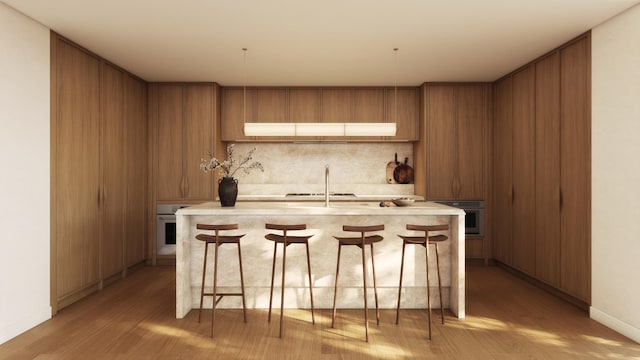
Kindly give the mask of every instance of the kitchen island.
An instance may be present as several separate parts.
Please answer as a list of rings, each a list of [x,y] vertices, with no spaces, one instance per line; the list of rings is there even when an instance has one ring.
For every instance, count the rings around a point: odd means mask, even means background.
[[[176,213],[176,318],[183,318],[191,310],[199,307],[204,249],[204,243],[195,239],[197,223],[212,224],[237,223],[240,227],[236,234],[245,234],[241,243],[247,308],[268,308],[274,243],[265,239],[265,223],[306,224],[308,229],[298,233],[313,235],[310,241],[310,253],[315,308],[332,308],[338,244],[333,236],[354,236],[342,231],[342,225],[367,225],[384,224],[383,241],[374,245],[379,303],[381,308],[396,308],[402,246],[399,234],[412,234],[406,228],[406,224],[450,224],[449,240],[439,245],[444,307],[460,318],[465,317],[464,248],[464,210],[429,202],[417,202],[405,207],[380,207],[378,202],[331,202],[328,208],[324,202],[237,202],[235,207],[221,207],[219,203],[210,202],[181,209]],[[304,246],[293,244],[287,248],[285,308],[310,308],[305,250]],[[402,308],[427,308],[424,248],[420,246],[406,246]],[[358,247],[343,248],[337,308],[363,308],[361,251]],[[218,274],[219,291],[238,291],[240,287],[236,246],[220,246]],[[432,306],[439,307],[435,255],[431,250],[430,266]],[[241,298],[223,298],[217,308],[241,308]],[[280,245],[276,267],[276,287],[281,279],[282,249]],[[273,291],[275,308],[280,304],[279,287]],[[207,286],[211,288],[213,268],[208,266]],[[206,297],[205,307],[211,308],[212,298]],[[373,289],[369,289],[368,294],[373,306]],[[213,264],[213,250],[208,263]],[[370,256],[367,250],[367,260],[370,267]],[[366,283],[372,284],[370,277]]]

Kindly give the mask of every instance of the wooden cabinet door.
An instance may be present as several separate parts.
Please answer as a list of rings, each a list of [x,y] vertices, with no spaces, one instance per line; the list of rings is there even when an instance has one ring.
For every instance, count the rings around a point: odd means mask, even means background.
[[[175,85],[162,85],[157,87],[157,122],[156,126],[158,131],[156,140],[157,142],[157,161],[156,168],[157,200],[175,200],[180,199],[184,196],[183,157],[183,87]]]
[[[427,129],[427,192],[429,200],[448,200],[455,199],[454,188],[454,181],[457,171],[457,142],[455,116],[455,86],[428,86]]]
[[[254,109],[256,122],[266,122],[270,123],[279,122],[287,122],[287,94],[286,89],[277,88],[275,89],[265,88],[267,89],[255,89],[255,107]]]
[[[352,89],[335,89],[327,88],[322,90],[322,112],[321,110],[322,117],[322,121],[330,123],[335,122],[349,122],[352,118]]]
[[[513,186],[514,190],[513,205],[513,227],[512,231],[513,253],[513,265],[520,270],[528,274],[533,275],[535,271],[535,230],[534,226],[535,216],[535,101],[535,69],[532,65],[513,75]]]
[[[554,286],[559,286],[560,246],[560,105],[560,69],[559,54],[556,52],[535,63],[536,82],[535,111],[536,115],[535,178],[536,189],[535,194],[535,230],[536,251],[535,256],[536,268],[535,273],[536,277],[545,282]]]
[[[386,111],[385,122],[396,122],[397,129],[395,137],[391,137],[388,139],[407,141],[416,141],[420,140],[419,135],[420,128],[419,123],[419,119],[420,93],[419,88],[386,88]]]
[[[457,154],[457,173],[454,180],[455,195],[457,199],[466,200],[484,200],[485,136],[485,128],[487,119],[488,97],[489,90],[487,85],[472,85],[470,86],[456,86]]]
[[[287,111],[287,91],[283,88],[261,88],[255,89],[254,112],[254,122],[273,123],[283,123],[288,122]],[[269,137],[261,137],[262,140],[278,140],[285,139],[288,137],[278,136],[271,136]]]
[[[124,210],[126,214],[125,225],[125,268],[146,260],[145,245],[146,238],[147,178],[147,165],[148,160],[147,147],[147,126],[145,106],[146,98],[146,87],[143,81],[125,75],[124,98],[125,141],[126,157],[125,165],[126,179],[126,205]]]
[[[223,88],[221,92],[221,141],[230,141],[247,140],[251,138],[244,136],[244,122],[254,122],[254,90],[252,89],[234,88]]]
[[[590,37],[585,37],[561,50],[561,130],[561,197],[561,288],[571,294],[590,303],[591,296],[591,241],[590,230],[591,206],[590,202],[591,186],[591,155],[590,80]]]
[[[496,260],[508,265],[513,265],[512,250],[512,197],[513,185],[512,181],[513,165],[513,118],[512,77],[508,77],[495,83],[495,122],[493,127],[494,133],[493,162],[493,208],[492,221],[493,255]]]
[[[321,100],[321,90],[318,88],[293,88],[288,90],[288,121],[296,123],[309,122],[320,122]],[[310,136],[308,137],[296,137],[300,140],[318,140],[322,138]]]
[[[105,279],[124,270],[123,250],[126,186],[125,166],[124,111],[124,73],[106,63],[102,63],[101,97],[102,101],[101,112],[101,137],[100,141],[102,148],[102,193],[103,197],[101,233],[102,249],[102,277]]]
[[[329,123],[340,123],[349,122],[352,120],[353,100],[353,90],[346,88],[333,89],[331,88],[322,89],[322,101],[321,106],[322,122]],[[344,140],[344,137],[340,136],[326,136],[322,139],[337,140]]]
[[[353,89],[353,116],[350,122],[360,123],[377,122],[384,122],[385,116],[385,96],[383,88],[366,88],[362,89]],[[379,140],[383,138],[379,136],[358,136],[356,137],[349,137],[346,139],[359,140]]]
[[[184,135],[182,167],[185,180],[185,190],[183,198],[190,200],[213,200],[213,177],[211,173],[205,173],[200,170],[201,159],[206,157],[214,151],[213,136],[214,129],[213,108],[213,85],[189,85],[184,87],[183,118],[183,127]]]
[[[99,83],[100,69],[100,60],[57,38],[56,75],[57,112],[55,135],[55,155],[56,161],[55,174],[55,193],[56,245],[51,250],[55,259],[54,270],[57,307],[67,297],[77,291],[99,282],[99,230],[100,180],[99,143],[100,121],[99,115],[100,93]]]

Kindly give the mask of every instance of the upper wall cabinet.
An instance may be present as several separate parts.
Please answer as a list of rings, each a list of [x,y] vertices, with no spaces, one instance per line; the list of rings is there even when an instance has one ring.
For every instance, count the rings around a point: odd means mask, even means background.
[[[488,155],[486,150],[487,138],[485,134],[488,123],[490,104],[490,85],[445,85],[429,84],[427,88],[427,114],[426,118],[427,134],[427,198],[435,200],[485,200],[485,185],[484,176]]]
[[[214,151],[214,86],[210,84],[186,85],[151,85],[149,91],[149,109],[150,119],[154,128],[154,138],[153,151],[156,187],[156,201],[172,200],[204,201],[213,199],[213,175],[202,172],[199,168],[200,159],[206,157],[208,153]]]
[[[419,88],[397,88],[397,98],[395,88],[370,87],[365,88],[246,88],[223,88],[221,92],[221,140],[226,141],[283,141],[308,140],[389,141],[417,141],[419,131]],[[393,137],[256,137],[251,138],[243,135],[243,122],[397,122],[397,135]]]

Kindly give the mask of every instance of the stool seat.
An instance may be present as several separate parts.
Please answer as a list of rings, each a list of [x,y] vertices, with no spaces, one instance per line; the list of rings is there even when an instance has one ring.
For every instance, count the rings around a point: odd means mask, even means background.
[[[406,230],[421,231],[425,232],[423,236],[407,235],[398,235],[403,241],[398,298],[396,320],[396,324],[399,324],[399,320],[401,297],[404,264],[405,250],[406,245],[420,245],[425,247],[426,261],[427,296],[429,339],[431,339],[432,332],[431,325],[431,312],[430,291],[429,268],[429,245],[434,245],[436,253],[436,263],[438,278],[438,284],[440,299],[440,308],[442,320],[442,324],[444,324],[444,313],[442,295],[441,279],[439,261],[438,244],[448,239],[447,235],[441,234],[433,235],[429,235],[430,232],[449,230],[449,224],[439,225],[420,225],[406,224]]]
[[[287,245],[294,243],[299,244],[308,242],[308,240],[314,235],[304,236],[293,236],[287,235],[286,240]],[[265,239],[273,241],[279,243],[284,243],[285,239],[284,235],[282,235],[270,233],[270,234],[265,235]]]
[[[363,243],[363,239],[359,237],[342,237],[334,236],[335,239],[339,241],[343,245],[350,245],[361,246]],[[366,245],[371,244],[382,241],[383,237],[379,235],[364,236],[364,244]]]
[[[425,245],[426,242],[424,237],[422,236],[409,236],[397,235],[400,237],[405,241],[408,243],[413,244],[426,246]],[[436,235],[432,236],[429,236],[428,241],[429,243],[442,242],[448,240],[448,237],[445,235]]]
[[[224,243],[237,243],[245,234],[240,235],[228,236],[218,236],[217,239],[215,235],[199,234],[197,236],[196,234],[196,239],[207,242],[208,243],[215,243],[216,241],[221,244]]]
[[[292,236],[287,233],[290,231],[306,230],[306,224],[276,224],[266,223],[265,228],[271,230],[276,230],[283,233],[270,233],[265,235],[266,239],[274,242],[274,253],[273,257],[271,282],[268,320],[270,323],[272,309],[275,268],[277,252],[277,244],[283,244],[282,269],[281,298],[280,325],[279,336],[281,339],[283,335],[284,292],[286,267],[286,255],[287,247],[292,244],[304,244],[306,248],[306,252],[308,273],[309,286],[311,305],[312,323],[315,324],[313,293],[309,249],[309,239],[314,235]]]
[[[368,316],[367,293],[367,276],[365,254],[365,248],[369,244],[371,260],[373,280],[374,294],[376,309],[376,318],[378,326],[379,324],[379,312],[377,288],[376,283],[375,268],[373,244],[382,241],[383,237],[377,234],[367,235],[368,232],[380,231],[384,230],[384,225],[359,226],[347,225],[343,225],[343,231],[348,232],[360,232],[360,237],[334,236],[338,243],[338,251],[335,283],[333,307],[332,318],[332,328],[334,327],[335,321],[337,296],[338,282],[338,277],[340,266],[341,246],[356,246],[361,249],[362,259],[363,279],[365,326],[365,341],[368,341]]]
[[[218,303],[224,296],[238,296],[242,297],[243,313],[245,324],[247,321],[246,312],[245,295],[242,266],[242,262],[240,244],[240,240],[246,234],[230,235],[220,235],[221,231],[235,230],[238,229],[238,224],[221,224],[217,225],[207,224],[196,224],[196,230],[214,231],[213,235],[201,233],[196,235],[195,238],[205,243],[205,248],[199,312],[198,315],[198,322],[200,322],[203,304],[203,300],[205,296],[213,297],[212,314],[211,337],[213,337],[215,320],[215,310]],[[226,293],[218,292],[217,286],[218,252],[218,248],[225,244],[236,244],[238,251],[238,257],[240,274],[241,292],[231,293]],[[210,294],[205,292],[205,280],[206,274],[208,249],[209,245],[215,246],[213,290]]]

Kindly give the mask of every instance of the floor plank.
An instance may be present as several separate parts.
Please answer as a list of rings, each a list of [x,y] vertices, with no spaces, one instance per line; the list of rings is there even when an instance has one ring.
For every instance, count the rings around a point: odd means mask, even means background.
[[[331,310],[321,309],[316,311],[316,325],[311,324],[310,310],[285,310],[284,339],[279,339],[279,312],[274,311],[271,322],[267,322],[267,310],[248,310],[248,322],[244,324],[241,310],[221,310],[216,313],[215,337],[210,339],[211,311],[205,311],[199,324],[197,311],[192,311],[182,320],[175,319],[175,268],[168,266],[143,268],[100,292],[62,310],[55,317],[0,346],[0,359],[208,359],[400,359],[423,358],[454,359],[640,359],[640,345],[592,320],[581,310],[531,285],[496,267],[467,266],[467,317],[459,320],[445,311],[445,324],[441,325],[439,312],[433,311],[433,340],[427,338],[427,316],[424,310],[402,309],[400,325],[395,325],[395,310],[381,310],[380,326],[375,325],[375,311],[370,312],[370,343],[364,342],[364,323],[362,310],[338,310],[335,328],[331,328]]]

